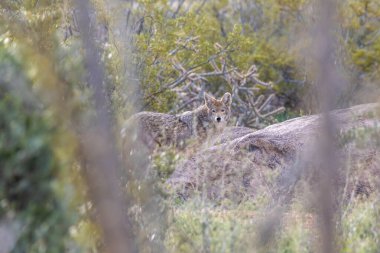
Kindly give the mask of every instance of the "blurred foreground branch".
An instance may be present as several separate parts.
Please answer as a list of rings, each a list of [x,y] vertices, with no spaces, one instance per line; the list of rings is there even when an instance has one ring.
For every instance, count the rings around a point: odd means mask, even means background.
[[[116,140],[112,132],[112,119],[107,107],[109,104],[105,90],[103,86],[105,82],[104,69],[101,63],[100,53],[95,45],[93,35],[93,30],[96,25],[91,22],[90,15],[90,5],[89,1],[83,0],[77,0],[76,3],[78,11],[78,23],[85,51],[85,60],[87,71],[87,82],[93,88],[94,94],[94,102],[97,116],[92,118],[91,127],[85,130],[82,134],[81,148],[85,158],[86,163],[85,176],[89,189],[91,198],[95,205],[98,212],[99,219],[99,223],[103,231],[104,241],[108,252],[116,253],[133,252],[137,252],[132,229],[132,224],[125,212],[124,214],[126,204],[124,200],[119,180],[120,176],[121,163],[115,146]]]
[[[315,25],[314,35],[315,39],[313,45],[313,57],[316,63],[316,70],[317,76],[316,85],[318,94],[319,106],[322,116],[321,138],[317,144],[316,151],[315,163],[320,165],[315,167],[319,180],[319,191],[315,193],[316,201],[315,205],[318,211],[319,225],[321,239],[320,252],[329,253],[336,252],[337,248],[336,241],[336,222],[337,208],[339,207],[336,202],[338,191],[337,183],[339,175],[339,165],[337,157],[336,142],[336,133],[339,126],[336,125],[336,121],[330,113],[334,108],[337,103],[339,87],[343,81],[339,76],[335,62],[336,54],[335,50],[336,40],[334,33],[337,26],[336,21],[336,1],[320,0],[317,6],[317,9],[320,15]]]

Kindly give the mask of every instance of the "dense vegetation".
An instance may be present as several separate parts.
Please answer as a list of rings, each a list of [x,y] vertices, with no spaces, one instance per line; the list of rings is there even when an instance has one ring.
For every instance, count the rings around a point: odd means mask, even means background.
[[[0,229],[6,228],[12,237],[9,244],[0,242],[0,252],[30,252],[100,252],[104,251],[102,235],[96,222],[98,214],[93,205],[82,173],[86,163],[82,153],[80,133],[89,127],[88,120],[96,114],[91,86],[86,80],[86,69],[83,43],[78,25],[78,8],[73,0],[26,0],[22,1],[2,0],[0,4]],[[91,13],[96,33],[95,44],[99,50],[105,75],[104,86],[109,101],[108,110],[113,117],[114,133],[118,135],[121,123],[132,112],[145,109],[162,112],[175,112],[193,108],[201,103],[203,91],[218,95],[235,88],[226,78],[216,75],[194,82],[200,93],[193,96],[195,102],[183,105],[186,85],[193,81],[176,82],[187,69],[206,74],[215,70],[210,62],[246,73],[253,64],[257,67],[256,77],[271,86],[247,82],[246,88],[254,90],[255,97],[275,95],[271,103],[272,108],[285,107],[279,114],[253,122],[255,127],[261,127],[293,117],[317,112],[319,107],[315,84],[315,67],[308,49],[313,41],[311,27],[318,17],[313,8],[314,1],[305,0],[171,1],[167,0],[109,1],[93,0]],[[275,242],[269,250],[255,240],[270,199],[265,193],[256,199],[238,203],[228,199],[216,203],[205,201],[201,194],[185,201],[162,192],[163,184],[183,156],[170,149],[157,151],[151,158],[151,171],[126,187],[131,193],[127,198],[131,208],[124,213],[131,216],[144,252],[152,252],[163,245],[170,252],[249,252],[251,248],[260,244],[265,252],[314,252],[316,236],[310,228],[316,222],[299,197],[293,200],[283,220],[283,229],[277,231]],[[380,0],[350,0],[337,2],[336,54],[334,58],[343,80],[335,107],[344,107],[361,103],[376,102],[379,96],[380,60]],[[363,199],[354,199],[345,209],[339,228],[339,252],[379,252],[380,212],[378,195]],[[142,181],[154,185],[154,198],[147,202]]]

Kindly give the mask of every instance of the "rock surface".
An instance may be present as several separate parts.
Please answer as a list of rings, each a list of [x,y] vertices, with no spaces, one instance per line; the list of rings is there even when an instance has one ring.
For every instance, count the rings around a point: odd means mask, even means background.
[[[236,127],[228,128],[206,148],[202,148],[196,154],[179,164],[167,182],[170,188],[174,189],[180,196],[186,198],[196,191],[207,193],[208,198],[215,199],[228,198],[238,200],[244,198],[255,197],[263,187],[278,194],[282,194],[298,181],[314,155],[313,148],[321,133],[320,128],[322,120],[321,115],[313,115],[293,119],[277,124],[272,125],[257,131],[247,128]],[[345,176],[348,169],[350,176],[350,180],[341,179],[340,182],[345,189],[351,192],[360,191],[366,194],[372,190],[379,187],[380,167],[379,151],[380,133],[379,109],[377,104],[363,104],[346,109],[336,110],[331,113],[339,130],[337,134],[338,159],[345,165],[340,168]],[[272,176],[277,179],[271,181]],[[348,158],[350,163],[345,162]]]

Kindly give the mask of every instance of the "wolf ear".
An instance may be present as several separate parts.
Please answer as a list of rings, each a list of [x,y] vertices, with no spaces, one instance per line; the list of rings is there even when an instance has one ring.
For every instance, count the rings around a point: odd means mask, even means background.
[[[205,103],[208,108],[211,108],[212,107],[212,103],[214,99],[214,98],[206,93],[204,93],[204,97]]]
[[[231,106],[232,101],[231,94],[228,92],[226,92],[223,96],[221,100],[222,100],[223,103],[227,106]]]

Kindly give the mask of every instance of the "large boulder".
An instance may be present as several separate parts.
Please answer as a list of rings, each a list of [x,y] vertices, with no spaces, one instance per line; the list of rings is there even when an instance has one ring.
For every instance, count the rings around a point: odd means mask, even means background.
[[[272,125],[257,131],[248,128],[234,127],[226,129],[221,135],[216,137],[208,147],[202,148],[196,153],[178,165],[167,182],[172,189],[181,196],[185,198],[197,191],[207,194],[208,198],[215,199],[228,198],[238,200],[244,198],[254,197],[260,190],[264,186],[271,188],[278,194],[282,194],[298,181],[314,155],[314,149],[320,136],[322,119],[321,115],[313,115],[293,119],[277,124]],[[337,146],[337,159],[341,161],[340,171],[342,175],[350,174],[349,184],[343,177],[339,181],[350,192],[361,192],[367,194],[372,190],[378,187],[378,180],[380,173],[379,145],[380,135],[377,128],[380,122],[378,116],[380,111],[377,104],[365,104],[334,111],[330,114],[334,120],[337,131],[337,137],[333,144]],[[276,179],[271,181],[268,177],[273,177]]]

